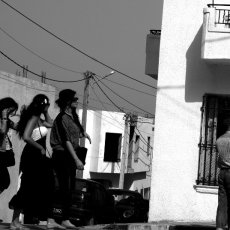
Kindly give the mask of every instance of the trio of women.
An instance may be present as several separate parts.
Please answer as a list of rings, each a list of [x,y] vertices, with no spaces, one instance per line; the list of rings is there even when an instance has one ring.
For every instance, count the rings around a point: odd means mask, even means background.
[[[26,144],[22,151],[19,168],[21,175],[21,182],[19,190],[13,197],[9,203],[9,207],[14,210],[11,226],[12,229],[23,228],[19,220],[20,213],[24,213],[24,216],[30,220],[35,217],[40,221],[47,221],[47,228],[58,228],[62,229],[75,227],[69,220],[69,211],[71,203],[71,191],[76,173],[76,169],[84,170],[84,165],[77,156],[77,150],[79,146],[79,138],[84,137],[88,138],[91,144],[90,136],[84,130],[80,123],[76,112],[77,102],[76,92],[70,89],[60,91],[58,100],[56,102],[60,109],[60,112],[53,122],[49,114],[49,98],[43,94],[39,94],[35,96],[30,104],[22,109],[19,121],[16,125],[11,121],[10,117],[16,113],[18,106],[16,102],[11,98],[0,99],[0,151],[7,151],[6,145],[7,141],[7,134],[9,127],[16,130],[20,138],[24,140]],[[54,184],[54,171],[57,176],[59,187],[61,193],[63,210],[63,221],[59,224],[54,220],[52,211]],[[50,144],[53,150],[52,157],[46,147],[46,137],[51,127]],[[5,171],[7,175],[7,168],[3,169],[0,161],[0,171]],[[7,183],[0,190],[7,188]],[[3,106],[5,100],[9,101]]]

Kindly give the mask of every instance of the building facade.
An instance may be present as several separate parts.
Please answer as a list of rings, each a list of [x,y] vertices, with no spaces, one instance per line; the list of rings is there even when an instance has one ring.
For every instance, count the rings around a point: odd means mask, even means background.
[[[103,183],[107,186],[119,188],[119,180],[121,172],[121,166],[122,160],[125,160],[123,173],[124,177],[124,188],[137,191],[143,194],[144,198],[149,198],[150,188],[151,163],[153,140],[153,119],[146,118],[132,115],[132,119],[130,119],[125,130],[125,126],[124,113],[111,112],[105,111],[96,111],[88,110],[87,115],[87,121],[86,130],[92,140],[92,145],[86,139],[86,148],[88,149],[83,177],[85,179],[92,179],[97,180]],[[25,104],[29,104],[34,96],[39,93],[44,93],[50,98],[50,114],[52,118],[55,118],[59,111],[58,107],[54,105],[57,95],[56,89],[52,86],[26,78],[3,72],[0,72],[0,98],[9,96],[15,99],[19,103],[19,108]],[[11,183],[8,189],[1,193],[0,202],[0,218],[5,222],[10,222],[12,217],[12,211],[8,207],[8,202],[16,192],[18,187],[19,166],[20,156],[25,143],[17,138],[16,132],[12,132],[13,144],[16,161],[16,165],[9,168]],[[51,154],[51,149],[49,145],[49,138],[47,138],[47,146]],[[80,108],[79,113],[80,120],[82,115],[82,111]],[[123,149],[124,141],[126,141],[126,150]],[[124,140],[124,135],[126,129],[126,140]],[[122,157],[124,153],[124,158]]]
[[[184,1],[176,0],[164,0],[162,25],[159,56],[158,85],[156,107],[151,186],[149,222],[158,221],[202,222],[211,221],[215,222],[217,204],[218,182],[217,152],[215,143],[217,138],[224,132],[222,117],[228,113],[230,106],[230,68],[229,64],[230,58],[230,33],[229,14],[230,10],[229,1],[218,0],[214,2],[205,0]]]
[[[148,199],[150,190],[151,163],[153,140],[153,131],[154,133],[153,119],[145,118],[137,116],[134,116],[134,122],[128,122],[126,139],[124,141],[125,127],[125,113],[102,111],[93,111],[89,110],[87,116],[87,131],[92,138],[92,144],[86,141],[86,146],[88,149],[85,168],[83,177],[97,180],[102,182],[104,181],[106,186],[118,188],[121,172],[121,166],[123,159],[125,167],[123,171],[124,179],[124,183],[123,188],[140,192],[144,197]],[[126,141],[126,151],[124,148],[124,143]]]

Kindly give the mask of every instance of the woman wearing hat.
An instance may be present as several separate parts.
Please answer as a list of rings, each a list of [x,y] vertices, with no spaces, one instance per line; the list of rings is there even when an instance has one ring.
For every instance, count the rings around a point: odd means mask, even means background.
[[[58,100],[56,102],[60,109],[60,113],[59,113],[54,121],[52,129],[51,128],[50,142],[53,152],[52,156],[54,167],[56,171],[57,177],[59,183],[62,199],[62,226],[68,228],[75,227],[69,220],[69,211],[71,204],[71,188],[74,184],[76,173],[76,169],[83,170],[85,166],[77,156],[77,150],[79,146],[79,138],[86,137],[91,144],[91,140],[89,136],[84,130],[80,123],[79,118],[76,111],[78,104],[78,99],[76,96],[76,92],[70,89],[65,89],[60,92]]]

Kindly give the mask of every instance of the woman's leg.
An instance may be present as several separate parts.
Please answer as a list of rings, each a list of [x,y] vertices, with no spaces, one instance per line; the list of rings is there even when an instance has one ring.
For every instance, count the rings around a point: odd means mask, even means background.
[[[69,162],[68,156],[68,152],[54,152],[53,155],[54,164],[55,168],[56,175],[58,180],[59,188],[61,196],[62,212],[62,216],[63,222],[62,220],[62,225],[68,228],[75,227],[75,226],[70,223],[69,218],[71,203],[71,196],[73,181],[73,177],[75,178],[72,168]]]
[[[218,196],[218,203],[216,219],[216,227],[218,230],[223,229],[225,229],[227,225],[228,220],[227,217],[227,195],[226,188],[225,184],[226,170],[221,169],[220,172],[218,180],[219,185]]]

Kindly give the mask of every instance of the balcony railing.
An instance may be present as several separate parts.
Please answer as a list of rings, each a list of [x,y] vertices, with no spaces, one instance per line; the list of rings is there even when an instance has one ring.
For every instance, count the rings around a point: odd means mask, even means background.
[[[214,7],[215,9],[215,23],[216,25],[221,24],[225,25],[229,27],[230,25],[230,9],[226,9],[229,8],[230,8],[230,5],[228,4],[208,4],[208,7]]]
[[[161,30],[150,30],[150,34],[157,35],[159,35],[160,37],[161,33]]]
[[[201,58],[209,62],[217,64],[230,64],[230,4],[208,4],[208,7],[204,8],[203,13],[204,14],[203,21],[202,43],[201,54]]]

